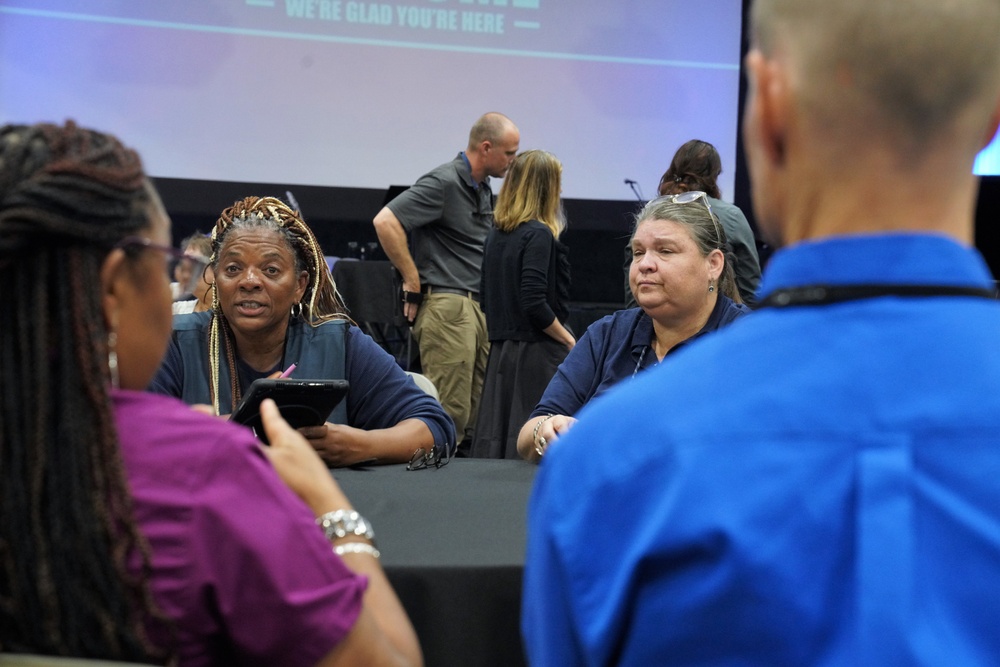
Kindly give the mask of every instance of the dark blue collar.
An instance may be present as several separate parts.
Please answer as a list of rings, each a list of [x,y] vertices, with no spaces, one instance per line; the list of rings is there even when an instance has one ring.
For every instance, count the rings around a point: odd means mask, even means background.
[[[480,187],[489,184],[489,176],[481,183],[477,182],[472,175],[472,171],[471,164],[465,152],[463,151],[459,153],[468,171],[467,183],[471,185],[474,189],[478,191]]]
[[[472,171],[471,164],[467,156],[463,150],[460,155],[469,171],[469,181],[474,189],[478,190],[479,185],[472,176]]]
[[[744,306],[737,306],[727,297],[721,294],[717,298],[715,306],[704,326],[696,334],[674,346],[667,354],[672,354],[690,342],[707,333],[720,328],[730,307],[746,310]],[[631,342],[632,358],[639,361],[644,355],[644,350],[651,347],[655,336],[653,325],[651,317],[639,308],[640,314],[634,327]],[[652,355],[651,366],[658,362],[656,356]]]

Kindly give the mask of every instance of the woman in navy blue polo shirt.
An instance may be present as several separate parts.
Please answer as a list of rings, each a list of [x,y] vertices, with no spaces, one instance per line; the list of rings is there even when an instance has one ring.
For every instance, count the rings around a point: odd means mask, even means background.
[[[619,311],[592,324],[559,368],[518,436],[517,449],[523,458],[539,461],[547,447],[576,421],[573,415],[588,401],[622,381],[656,364],[691,340],[726,325],[750,311],[739,299],[726,237],[703,191],[693,191],[663,196],[649,202],[638,215],[630,243],[632,260],[629,271],[629,285],[640,307]]]

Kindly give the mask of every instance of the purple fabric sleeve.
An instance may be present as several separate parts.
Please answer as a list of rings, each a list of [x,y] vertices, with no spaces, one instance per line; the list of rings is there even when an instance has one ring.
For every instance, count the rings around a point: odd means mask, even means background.
[[[173,622],[181,665],[314,665],[350,632],[361,610],[366,579],[350,571],[332,552],[308,507],[282,483],[249,430],[194,412],[175,399],[121,390],[114,395],[117,423],[138,523],[152,550],[152,590],[157,603]]]

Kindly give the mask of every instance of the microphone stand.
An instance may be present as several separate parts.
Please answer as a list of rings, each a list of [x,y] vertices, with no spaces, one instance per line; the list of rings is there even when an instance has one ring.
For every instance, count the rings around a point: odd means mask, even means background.
[[[636,181],[631,179],[625,178],[624,183],[628,185],[635,195],[640,204],[645,204],[645,200],[638,189]]]

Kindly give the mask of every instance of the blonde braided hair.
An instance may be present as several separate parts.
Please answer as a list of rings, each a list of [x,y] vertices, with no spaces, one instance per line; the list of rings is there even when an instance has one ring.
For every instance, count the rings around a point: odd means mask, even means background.
[[[298,315],[314,328],[325,322],[338,319],[350,320],[326,262],[325,257],[313,232],[306,224],[300,213],[281,200],[273,197],[255,197],[251,196],[237,202],[222,212],[211,233],[212,245],[211,266],[216,270],[220,250],[230,232],[243,229],[270,229],[280,234],[293,252],[297,271],[305,270],[309,277]],[[240,400],[240,391],[236,366],[236,349],[232,331],[220,307],[217,285],[212,283],[212,313],[209,328],[209,350],[210,390],[215,413],[220,414],[219,395],[219,375],[221,348],[225,347],[226,362],[230,375],[233,406]]]

